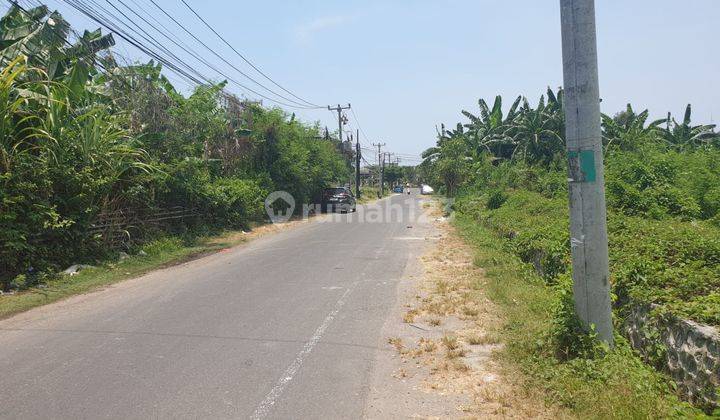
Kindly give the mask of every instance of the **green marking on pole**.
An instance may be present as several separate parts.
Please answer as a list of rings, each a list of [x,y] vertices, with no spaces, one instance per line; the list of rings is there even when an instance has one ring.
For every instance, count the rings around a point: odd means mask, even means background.
[[[594,150],[582,150],[578,151],[568,151],[568,161],[570,176],[573,182],[588,182],[592,183],[596,181],[595,154]]]
[[[594,150],[581,150],[580,153],[580,168],[583,174],[583,178],[585,182],[596,182],[595,154]]]

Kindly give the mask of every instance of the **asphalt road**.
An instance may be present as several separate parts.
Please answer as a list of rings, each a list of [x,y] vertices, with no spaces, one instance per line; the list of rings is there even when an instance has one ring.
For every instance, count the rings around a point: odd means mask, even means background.
[[[396,299],[396,288],[408,265],[415,264],[431,228],[423,219],[420,196],[397,195],[368,206],[359,206],[358,213],[332,215],[187,264],[157,271],[97,292],[72,298],[0,322],[0,418],[57,418],[76,419],[127,418],[363,418],[376,352],[390,351],[379,331]]]

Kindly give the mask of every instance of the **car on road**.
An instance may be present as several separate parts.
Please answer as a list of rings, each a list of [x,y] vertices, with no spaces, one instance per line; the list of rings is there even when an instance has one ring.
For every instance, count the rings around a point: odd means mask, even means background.
[[[395,186],[393,190],[394,193],[403,193],[404,191],[404,190],[403,186],[399,185],[397,186]]]
[[[434,189],[428,185],[424,184],[421,187],[421,194],[424,195],[429,195],[433,193],[434,191]]]
[[[349,187],[334,187],[330,188],[324,188],[322,196],[321,205],[323,211],[332,212],[338,211],[345,212],[352,212],[356,211],[356,200]]]

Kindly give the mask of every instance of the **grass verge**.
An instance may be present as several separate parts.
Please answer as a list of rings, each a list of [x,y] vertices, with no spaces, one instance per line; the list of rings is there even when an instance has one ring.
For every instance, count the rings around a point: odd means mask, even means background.
[[[476,249],[475,263],[485,270],[485,281],[477,286],[486,289],[487,295],[500,308],[504,324],[499,334],[506,345],[498,355],[510,376],[516,377],[522,386],[541,391],[549,404],[562,406],[576,416],[585,418],[702,418],[704,413],[677,399],[667,378],[642,362],[633,352],[621,336],[616,337],[618,343],[616,349],[599,353],[591,357],[560,358],[553,340],[553,330],[558,322],[557,309],[564,307],[562,300],[567,298],[559,289],[546,286],[544,280],[537,275],[530,264],[524,263],[505,246],[505,241],[493,231],[481,225],[471,218],[461,214],[456,217],[454,222],[462,237]]]
[[[359,200],[357,200],[357,204],[367,204],[373,202],[382,197],[379,197],[379,188],[370,186],[363,186],[361,189],[361,196]],[[391,193],[388,188],[386,188],[383,197],[389,196]]]

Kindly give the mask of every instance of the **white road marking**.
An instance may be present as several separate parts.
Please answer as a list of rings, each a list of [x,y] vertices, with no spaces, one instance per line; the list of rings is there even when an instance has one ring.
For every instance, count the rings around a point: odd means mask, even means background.
[[[257,420],[262,419],[266,416],[286,387],[298,371],[306,358],[312,351],[336,316],[344,305],[347,297],[353,290],[357,286],[358,282],[354,282],[350,286],[343,294],[336,303],[333,309],[327,316],[316,330],[310,339],[304,346],[292,363],[290,364],[276,384],[257,407],[250,419]]]

